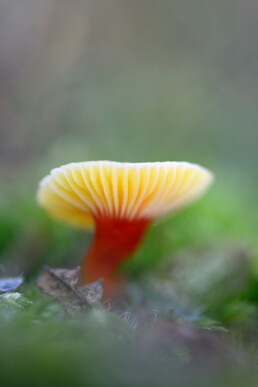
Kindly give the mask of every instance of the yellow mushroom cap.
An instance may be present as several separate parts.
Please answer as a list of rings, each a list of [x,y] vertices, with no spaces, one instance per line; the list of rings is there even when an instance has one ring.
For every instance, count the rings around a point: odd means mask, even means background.
[[[50,174],[41,180],[37,195],[38,201],[50,214],[61,220],[81,226],[88,227],[93,225],[98,218],[112,218],[129,220],[144,219],[152,219],[166,214],[184,206],[201,196],[213,181],[213,174],[207,169],[195,164],[183,162],[124,163],[107,161],[92,161],[86,162],[72,163],[53,169]]]

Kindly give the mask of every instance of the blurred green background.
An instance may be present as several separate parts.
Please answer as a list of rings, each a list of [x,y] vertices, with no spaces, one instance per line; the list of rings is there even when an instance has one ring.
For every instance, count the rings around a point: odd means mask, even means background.
[[[173,217],[157,221],[150,230],[143,245],[126,267],[149,293],[151,287],[156,289],[155,297],[160,293],[169,299],[159,305],[162,310],[174,309],[179,316],[189,318],[189,307],[185,313],[185,299],[191,310],[200,305],[208,316],[228,327],[234,326],[239,335],[250,341],[257,336],[258,268],[258,243],[257,239],[258,219],[257,195],[258,95],[258,3],[250,0],[226,0],[222,1],[202,0],[108,0],[0,0],[0,265],[3,276],[24,273],[28,280],[33,280],[43,264],[72,267],[79,263],[92,235],[52,221],[38,206],[35,199],[38,182],[52,168],[69,162],[105,159],[120,161],[187,161],[199,163],[214,171],[216,178],[215,184],[204,199]],[[182,295],[184,302],[178,301]]]
[[[257,4],[252,1],[162,1],[112,1],[2,0],[0,6],[0,134],[1,228],[0,247],[2,251],[15,240],[38,237],[33,210],[37,212],[35,198],[38,181],[54,167],[73,161],[105,159],[124,161],[184,160],[203,164],[214,171],[217,179],[204,213],[186,227],[192,228],[194,222],[205,221],[207,210],[207,222],[218,223],[212,227],[225,238],[230,238],[237,227],[239,237],[245,239],[253,233],[255,240],[257,177],[256,165],[258,132],[257,93]],[[233,219],[225,219],[230,211]]]

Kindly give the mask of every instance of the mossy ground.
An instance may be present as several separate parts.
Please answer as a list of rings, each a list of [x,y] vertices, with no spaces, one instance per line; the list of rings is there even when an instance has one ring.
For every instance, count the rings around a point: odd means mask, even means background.
[[[75,267],[90,241],[89,235],[52,222],[33,202],[23,199],[2,207],[0,222],[0,239],[2,276],[25,273],[25,283],[17,291],[21,296],[14,294],[0,296],[0,351],[1,385],[74,386],[186,386],[225,386],[249,386],[256,385],[258,377],[255,367],[257,360],[258,281],[257,272],[257,215],[251,189],[236,190],[224,184],[219,184],[208,195],[196,204],[173,217],[158,221],[151,227],[142,247],[123,269],[130,273],[131,278],[128,288],[128,296],[119,306],[107,303],[93,305],[91,309],[71,318],[55,300],[44,294],[35,286],[34,281],[42,265]]]

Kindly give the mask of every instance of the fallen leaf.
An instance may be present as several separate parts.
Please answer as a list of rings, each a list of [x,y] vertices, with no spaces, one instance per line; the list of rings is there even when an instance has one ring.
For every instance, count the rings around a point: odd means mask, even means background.
[[[103,281],[99,280],[91,284],[79,287],[75,286],[78,282],[80,269],[79,267],[71,270],[67,269],[54,269],[46,266],[42,271],[36,282],[37,286],[45,293],[57,299],[66,309],[69,314],[75,315],[88,308],[91,302],[99,301],[103,294]]]
[[[72,287],[76,285],[78,281],[80,271],[80,267],[78,267],[74,269],[64,269],[56,268],[58,269],[49,268],[47,269],[57,277],[60,279],[69,286],[73,286]]]
[[[101,300],[103,293],[103,280],[101,279],[98,280],[90,284],[82,286],[78,288],[79,292],[86,298],[88,302],[97,302]]]
[[[16,291],[20,286],[23,283],[24,279],[22,276],[17,276],[19,277],[15,277],[1,278],[0,281],[0,294],[3,293],[8,293]]]

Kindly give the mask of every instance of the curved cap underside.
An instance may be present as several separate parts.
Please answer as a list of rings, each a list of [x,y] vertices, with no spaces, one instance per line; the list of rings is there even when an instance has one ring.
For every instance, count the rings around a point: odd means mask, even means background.
[[[126,163],[122,163],[106,161],[89,162],[71,163],[55,169],[40,182],[38,193],[38,202],[52,215],[61,220],[81,226],[91,227],[98,218],[112,218],[132,220],[145,218],[152,219],[161,216],[184,206],[201,196],[211,183],[214,175],[206,169],[198,165],[185,162]]]

